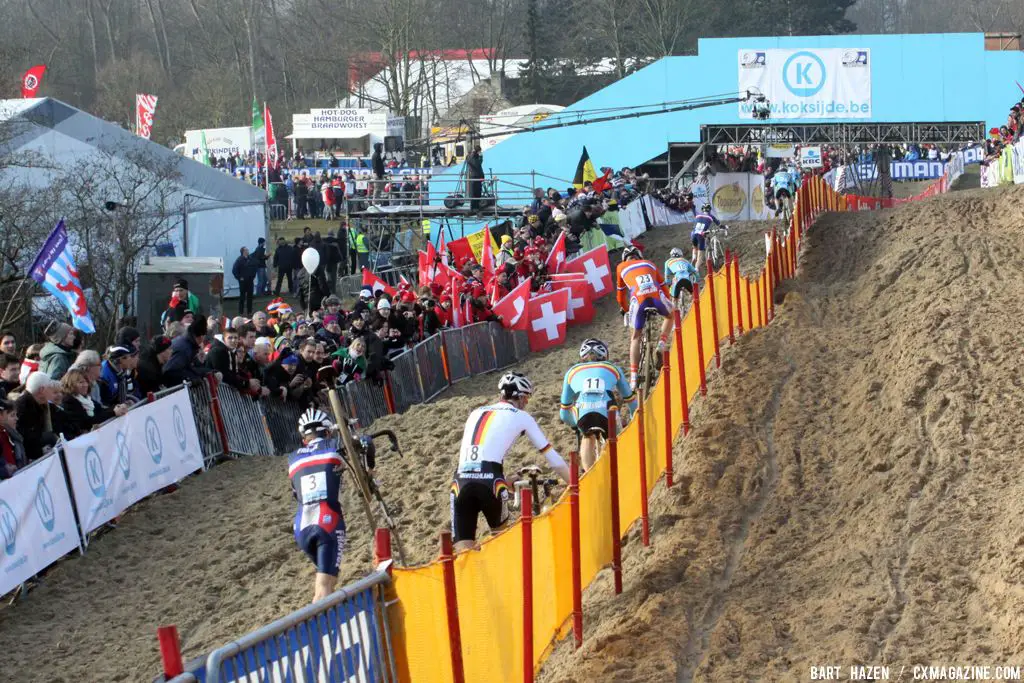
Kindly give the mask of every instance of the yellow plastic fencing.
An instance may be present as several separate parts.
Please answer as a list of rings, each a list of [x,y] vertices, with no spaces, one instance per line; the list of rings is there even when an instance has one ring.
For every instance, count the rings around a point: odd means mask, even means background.
[[[519,523],[483,543],[480,550],[460,554],[453,560],[465,681],[523,682],[523,525]],[[420,568],[394,568],[394,588],[397,598],[388,615],[400,680],[410,683],[447,683],[454,682],[442,564],[435,562]],[[536,671],[557,640],[570,630],[573,605],[571,514],[567,495],[548,511],[532,521],[533,592],[533,667]],[[715,365],[715,343],[729,339],[728,308],[732,305],[733,325],[746,332],[766,325],[773,286],[771,258],[758,278],[742,278],[736,263],[713,275],[713,298],[707,287],[699,295],[703,363],[707,371]],[[584,588],[612,561],[613,543],[611,517],[611,463],[606,453],[579,481],[581,583]],[[641,461],[639,420],[635,418],[618,438],[619,519],[622,536],[641,518]],[[823,210],[845,210],[844,200],[818,177],[811,177],[798,194],[789,241],[779,249],[779,276],[787,275],[804,232]],[[644,404],[646,478],[649,492],[665,471],[667,450],[665,442],[665,385],[660,380]],[[685,392],[690,400],[700,391],[700,369],[695,306],[682,320],[682,352],[685,363]],[[671,434],[677,435],[683,424],[679,349],[673,346],[669,379],[672,383]]]

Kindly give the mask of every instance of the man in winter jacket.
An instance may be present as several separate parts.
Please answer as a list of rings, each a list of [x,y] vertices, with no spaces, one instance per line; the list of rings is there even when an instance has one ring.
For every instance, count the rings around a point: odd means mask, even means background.
[[[17,421],[18,417],[14,404],[0,396],[0,480],[6,479],[13,476],[14,472],[27,464],[26,454],[23,439],[17,429]]]
[[[240,290],[238,315],[251,315],[252,311],[255,279],[258,266],[255,260],[251,258],[247,247],[240,247],[240,255],[235,261],[232,268],[232,274],[239,283]]]
[[[280,296],[283,282],[287,279],[288,293],[294,296],[295,288],[293,277],[293,271],[299,266],[296,248],[291,245],[281,236],[277,241],[277,246],[273,256],[272,264],[277,273],[276,285],[274,289],[274,296]]]
[[[40,362],[39,371],[46,373],[51,379],[59,381],[75,360],[76,353],[73,349],[75,337],[74,328],[68,324],[54,321],[49,324],[43,333],[48,340],[40,352]]]
[[[171,345],[171,354],[163,367],[164,382],[169,386],[199,380],[209,374],[209,370],[200,365],[198,357],[207,332],[207,322],[205,317],[197,317],[189,326],[187,332],[175,338]]]
[[[158,391],[166,386],[163,379],[163,366],[171,356],[171,348],[172,340],[164,335],[157,335],[152,338],[148,346],[144,347],[140,354],[138,366],[136,370],[138,388],[143,395]]]
[[[42,457],[45,448],[56,444],[57,436],[54,429],[50,403],[58,399],[60,395],[60,384],[42,372],[31,373],[26,382],[26,390],[15,402],[19,431],[23,438],[26,461],[31,462]]]
[[[99,381],[101,400],[104,405],[111,406],[138,402],[142,397],[134,381],[134,372],[138,364],[138,352],[132,347],[115,346],[107,350],[107,359],[103,362]]]

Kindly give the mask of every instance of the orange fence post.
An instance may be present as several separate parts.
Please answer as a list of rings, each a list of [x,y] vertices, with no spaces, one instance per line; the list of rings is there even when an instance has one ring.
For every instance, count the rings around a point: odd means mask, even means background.
[[[158,627],[157,634],[164,676],[168,680],[182,674],[184,671],[179,638],[175,625]]]
[[[726,249],[725,262],[726,283],[725,281],[727,304],[728,336],[731,345],[735,343],[734,325],[732,295],[732,284],[731,253]]]
[[[211,398],[211,406],[214,420],[214,424],[222,447],[223,454],[226,456],[230,453],[229,442],[225,424],[222,413],[218,393],[218,381],[212,372],[206,376]]]
[[[638,417],[639,425],[639,465],[640,471],[641,505],[642,541],[644,546],[649,546],[648,492],[646,474],[646,446],[645,423],[645,402],[646,396],[641,394],[639,402]]]
[[[747,330],[754,330],[754,309],[752,303],[751,282],[749,279],[745,279],[746,298],[748,317],[748,323]]]
[[[579,493],[579,453],[573,450],[570,454],[570,474],[569,493],[571,529],[571,546],[573,581],[572,585],[573,595],[573,627],[576,649],[581,648],[583,641],[582,587],[581,568],[581,549],[580,526]]]
[[[454,567],[454,558],[451,532],[441,532],[440,537],[441,554],[440,559],[442,564],[444,588],[450,649],[452,676],[453,683],[465,683],[465,679],[461,647],[461,638],[455,578]]]
[[[790,252],[790,271],[791,277],[795,277],[797,272],[798,242],[796,239],[793,239],[793,243]],[[795,231],[795,224],[794,229]]]
[[[530,489],[523,489],[520,494],[521,499],[522,547],[523,618],[523,677],[524,683],[532,683],[534,679],[533,652],[533,587],[532,564],[532,493]]]
[[[693,297],[693,304],[697,334],[697,345],[701,395],[706,395],[707,393],[705,362],[703,345],[702,324],[700,311],[699,288],[698,284],[694,282],[692,291]]]
[[[392,559],[392,549],[390,529],[386,528],[379,528],[375,530],[373,546],[373,560],[375,566]],[[390,575],[392,572],[393,565],[389,565],[386,571]]]
[[[442,365],[445,378],[449,386],[452,385],[450,368],[448,355],[444,338],[444,331],[442,331],[441,344],[441,353]]]
[[[391,372],[385,372],[384,375],[383,391],[385,400],[389,414],[395,414],[397,411],[391,381]]]
[[[768,270],[766,267],[762,272],[762,274],[758,284],[758,293],[761,312],[761,317],[762,325],[766,326],[769,321],[768,314],[767,293],[769,274]]]
[[[721,362],[720,359],[719,334],[717,324],[716,298],[714,291],[714,269],[712,263],[708,260],[707,265],[708,274],[707,278],[708,288],[708,294],[711,306],[711,322],[714,352],[716,367],[720,367]]]
[[[681,313],[677,307],[674,312],[675,332],[675,338],[679,368],[679,389],[681,398],[683,418],[683,426],[684,436],[689,433],[690,427],[688,409],[688,397],[686,388],[685,367],[685,354],[683,346],[682,323]]]
[[[673,484],[673,461],[672,444],[673,440],[671,399],[672,395],[671,368],[671,356],[670,351],[666,349],[663,353],[662,380],[665,390],[664,430],[666,465],[666,487],[671,488]]]
[[[621,594],[622,590],[621,557],[621,533],[619,517],[619,491],[617,439],[619,408],[611,405],[608,412],[608,447],[609,451],[611,511],[612,549],[613,554],[612,565],[615,594]]]
[[[743,334],[744,327],[742,317],[742,306],[740,292],[740,277],[738,255],[733,252],[733,261],[730,267],[730,277],[733,281],[734,291],[734,297],[736,312],[736,324],[739,334]]]

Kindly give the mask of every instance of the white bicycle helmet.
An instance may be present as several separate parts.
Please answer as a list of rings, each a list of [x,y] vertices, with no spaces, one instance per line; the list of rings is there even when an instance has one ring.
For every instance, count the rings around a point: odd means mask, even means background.
[[[682,250],[678,248],[672,248],[670,251],[670,258],[680,258],[684,255]]]
[[[706,213],[711,211],[713,207],[710,203],[704,203],[701,207],[701,212]]]
[[[328,432],[334,427],[334,423],[327,414],[316,408],[308,408],[300,417],[298,423],[298,427],[301,434],[306,435],[314,434],[320,432]]]
[[[501,377],[498,384],[498,388],[503,398],[509,399],[518,398],[524,395],[532,395],[533,391],[533,386],[528,377],[520,373],[510,372]]]
[[[642,259],[642,254],[639,249],[633,246],[628,246],[623,249],[621,256],[621,261],[624,262],[631,259]]]
[[[582,360],[588,355],[592,354],[600,360],[606,360],[608,357],[608,346],[602,341],[595,338],[591,338],[584,341],[580,348],[579,355]]]

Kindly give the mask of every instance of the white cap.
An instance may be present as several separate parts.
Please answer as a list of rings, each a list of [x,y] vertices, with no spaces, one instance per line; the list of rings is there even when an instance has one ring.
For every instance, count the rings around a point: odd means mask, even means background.
[[[273,343],[270,338],[266,337],[258,337],[253,344],[256,346],[273,346]]]
[[[385,298],[383,298],[378,301],[377,308],[380,309],[391,309],[391,304],[389,300]]]

